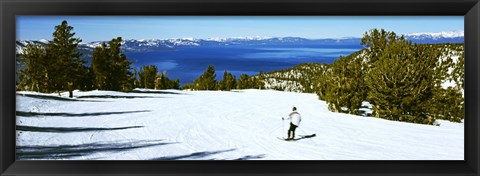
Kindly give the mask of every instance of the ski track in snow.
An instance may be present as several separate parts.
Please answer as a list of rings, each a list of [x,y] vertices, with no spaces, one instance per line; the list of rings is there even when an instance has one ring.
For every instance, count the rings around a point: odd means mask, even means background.
[[[329,112],[325,102],[319,100],[315,94],[297,93],[268,90],[204,91],[190,91],[167,90],[161,93],[152,92],[145,93],[126,93],[107,91],[74,92],[77,101],[66,101],[54,99],[30,97],[24,95],[38,95],[59,97],[55,94],[42,94],[31,92],[21,92],[17,94],[17,124],[28,130],[17,130],[17,146],[24,147],[19,154],[19,159],[118,160],[178,160],[221,160],[244,159],[281,160],[463,160],[464,150],[464,124],[440,121],[441,126],[433,126],[390,121],[381,119]],[[312,138],[307,138],[296,141],[282,141],[276,137],[286,137],[290,121],[280,119],[287,116],[294,105],[302,115],[302,121],[295,136],[317,134]],[[78,98],[86,95],[93,96],[109,95],[128,98],[96,97]],[[66,91],[62,96],[69,96]]]

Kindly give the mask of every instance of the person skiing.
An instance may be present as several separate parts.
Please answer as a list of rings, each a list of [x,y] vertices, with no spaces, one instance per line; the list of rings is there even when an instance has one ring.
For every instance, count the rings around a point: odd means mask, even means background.
[[[292,112],[287,116],[289,117],[285,118],[290,120],[290,127],[288,131],[288,138],[285,140],[293,140],[295,136],[295,131],[296,129],[299,125],[301,121],[301,115],[297,112],[297,108],[295,107],[293,107]],[[284,120],[283,116],[282,119],[283,120]]]

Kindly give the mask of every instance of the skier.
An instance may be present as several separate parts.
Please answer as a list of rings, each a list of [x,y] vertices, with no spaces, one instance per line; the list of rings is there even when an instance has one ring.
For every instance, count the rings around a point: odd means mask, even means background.
[[[301,121],[301,115],[297,112],[297,108],[295,107],[293,107],[292,111],[288,116],[286,119],[290,119],[290,127],[288,131],[288,138],[285,140],[293,140],[295,136],[295,131],[296,129],[299,125]],[[282,119],[283,120],[284,120],[283,116]]]

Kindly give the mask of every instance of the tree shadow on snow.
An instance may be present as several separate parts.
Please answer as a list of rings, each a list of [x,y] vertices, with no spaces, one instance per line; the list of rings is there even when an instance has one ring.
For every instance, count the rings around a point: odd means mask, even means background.
[[[171,92],[167,91],[155,90],[149,91],[133,90],[128,93],[138,93],[153,94],[167,94],[182,95],[187,95],[189,94],[183,93]]]
[[[69,113],[50,113],[32,112],[16,111],[16,115],[19,116],[27,117],[42,116],[64,116],[73,117],[92,116],[110,115],[121,114],[137,113],[144,112],[150,112],[150,110],[143,110],[139,111],[132,111],[114,112],[107,112],[89,113],[83,113],[79,114]]]
[[[94,143],[75,145],[44,146],[16,146],[16,155],[17,159],[21,160],[36,159],[68,159],[74,157],[78,157],[91,155],[96,153],[105,152],[109,152],[113,153],[118,152],[122,152],[130,150],[142,148],[159,146],[173,144],[168,142],[159,142],[162,140],[153,140],[149,141],[139,141],[127,142],[105,143]]]
[[[144,96],[126,96],[110,95],[88,95],[84,96],[78,96],[77,98],[106,98],[114,98],[112,99],[119,98],[125,98],[129,99],[136,98],[166,98],[164,97],[160,97]]]
[[[259,159],[263,158],[267,155],[264,154],[260,154],[262,155],[249,155],[239,158],[233,160],[246,160]]]
[[[129,129],[136,128],[142,128],[143,126],[120,127],[116,128],[91,128],[71,127],[41,127],[29,126],[25,126],[17,125],[15,129],[19,131],[32,132],[41,132],[60,133],[66,133],[81,132],[100,131],[119,130]]]
[[[236,149],[228,149],[230,150],[226,150],[210,151],[198,152],[186,155],[172,156],[161,157],[152,159],[150,160],[173,160],[188,159],[192,160],[195,159],[199,159],[204,158],[208,156],[217,154],[221,153],[234,151]]]
[[[64,97],[49,95],[40,95],[24,94],[19,94],[17,93],[16,95],[28,97],[40,99],[51,100],[68,101],[84,101],[86,100],[81,100],[75,99]],[[96,102],[94,101],[88,101],[91,102]]]
[[[242,90],[231,90],[228,92],[241,93],[246,93]]]

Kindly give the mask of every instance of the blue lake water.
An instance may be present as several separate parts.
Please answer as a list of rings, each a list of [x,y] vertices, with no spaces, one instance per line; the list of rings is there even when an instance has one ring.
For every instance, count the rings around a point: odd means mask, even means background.
[[[168,77],[172,79],[180,79],[181,85],[192,82],[202,74],[210,64],[216,68],[217,81],[222,79],[224,70],[233,74],[238,78],[242,74],[254,75],[259,73],[259,71],[269,72],[270,71],[286,69],[302,63],[331,63],[340,56],[345,56],[361,49],[360,46],[341,47],[335,46],[312,46],[290,47],[278,47],[274,46],[266,47],[248,47],[226,46],[223,47],[216,46],[212,47],[178,48],[180,49],[149,52],[125,52],[126,56],[133,61],[132,67],[140,67],[146,65],[156,65],[160,71],[166,71]]]

